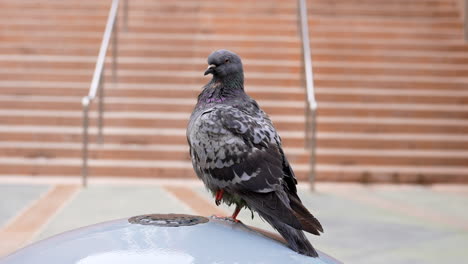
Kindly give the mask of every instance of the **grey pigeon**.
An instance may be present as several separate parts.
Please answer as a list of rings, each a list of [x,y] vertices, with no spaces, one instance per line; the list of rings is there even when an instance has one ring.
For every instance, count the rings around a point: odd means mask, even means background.
[[[235,204],[236,208],[232,217],[235,221],[240,210],[245,207],[256,212],[279,232],[287,242],[289,247],[300,254],[317,257],[317,253],[305,236],[303,230],[316,235],[323,231],[321,224],[303,205],[297,194],[295,175],[282,149],[280,138],[268,116],[261,110],[256,101],[247,95],[244,90],[244,77],[242,63],[240,57],[236,54],[227,50],[219,50],[212,53],[208,58],[209,67],[204,74],[213,74],[212,80],[204,86],[190,119],[187,131],[187,136],[193,166],[196,173],[215,197],[215,201],[218,206],[221,201],[229,205]]]

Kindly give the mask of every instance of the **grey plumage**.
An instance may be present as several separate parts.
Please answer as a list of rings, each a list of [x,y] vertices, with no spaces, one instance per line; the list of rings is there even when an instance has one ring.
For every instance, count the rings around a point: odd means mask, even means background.
[[[296,186],[297,182],[292,169],[282,149],[281,140],[268,116],[261,110],[257,103],[244,92],[244,80],[242,64],[240,57],[234,53],[226,50],[219,50],[211,54],[208,58],[209,67],[204,74],[213,74],[211,81],[204,86],[190,119],[187,131],[187,138],[190,148],[192,163],[197,175],[211,192],[221,196],[224,203],[236,205],[236,210],[246,207],[257,212],[260,216],[274,227],[286,240],[290,248],[302,254],[316,257],[317,253],[305,236],[302,230],[318,235],[323,231],[321,224],[302,204],[297,194]]]

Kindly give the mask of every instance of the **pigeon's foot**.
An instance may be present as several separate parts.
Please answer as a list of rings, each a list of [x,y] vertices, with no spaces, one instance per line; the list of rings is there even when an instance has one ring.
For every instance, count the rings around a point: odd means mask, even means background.
[[[231,217],[219,215],[213,215],[212,217],[219,219],[224,219],[229,218]]]
[[[214,215],[211,217],[219,220],[220,220],[232,222],[237,223],[243,223],[239,220],[237,219],[233,219],[235,218],[228,216],[224,216]]]
[[[224,191],[224,189],[221,189],[216,191],[215,200],[216,205],[219,206],[223,197]]]
[[[227,218],[236,223],[243,223],[239,220],[234,218]]]
[[[237,221],[237,217],[241,209],[241,207],[237,206],[236,206],[235,210],[232,216],[233,221],[237,222],[241,222],[238,220]]]
[[[226,221],[231,221],[232,219],[232,218],[228,216],[216,215],[212,215],[211,217],[215,219]]]

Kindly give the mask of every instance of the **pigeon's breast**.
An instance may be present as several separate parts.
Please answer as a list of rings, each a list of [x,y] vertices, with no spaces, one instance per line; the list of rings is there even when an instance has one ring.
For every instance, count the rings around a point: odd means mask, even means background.
[[[198,157],[197,162],[203,167],[208,168],[223,167],[227,165],[226,162],[235,162],[231,159],[239,152],[238,146],[244,144],[241,138],[234,135],[229,131],[223,127],[221,123],[212,116],[205,112],[205,114],[196,117],[189,128],[188,135],[192,149]],[[229,158],[230,161],[225,161]]]
[[[218,115],[204,110],[203,114],[193,117],[190,124],[187,133],[189,139],[193,166],[199,178],[203,180],[208,187],[214,183],[209,171],[216,168],[224,168],[229,167],[236,163],[240,163],[241,154],[247,152],[246,146],[242,139],[236,136],[230,131],[223,127],[222,123],[217,117]],[[220,187],[218,186],[211,186],[214,187]]]

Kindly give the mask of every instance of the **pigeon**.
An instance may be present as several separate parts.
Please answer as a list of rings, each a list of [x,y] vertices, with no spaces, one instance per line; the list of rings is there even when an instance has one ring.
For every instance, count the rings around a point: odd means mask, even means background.
[[[267,114],[259,106],[257,102],[245,93],[243,68],[241,58],[233,52],[226,50],[218,50],[209,55],[207,68],[203,75],[212,74],[212,79],[203,87],[189,121],[187,132],[187,137],[192,164],[197,175],[214,196],[216,205],[222,202],[236,206],[231,219],[237,222],[237,216],[241,209],[246,208],[255,212],[281,234],[291,249],[301,254],[318,258],[318,254],[306,237],[303,231],[318,235],[323,231],[321,224],[302,203],[297,193],[297,180],[282,148],[281,139]]]

